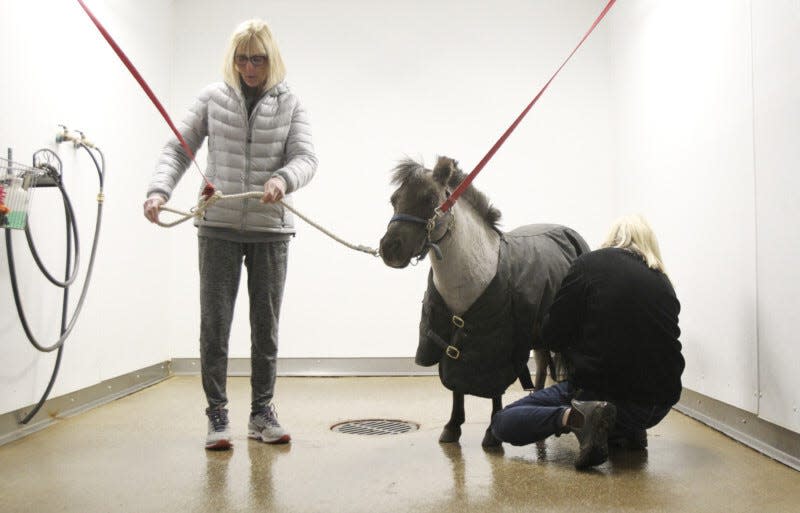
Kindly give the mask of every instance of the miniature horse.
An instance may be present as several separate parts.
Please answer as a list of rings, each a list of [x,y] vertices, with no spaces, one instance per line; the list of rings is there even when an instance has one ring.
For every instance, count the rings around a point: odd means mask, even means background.
[[[432,171],[410,159],[402,160],[393,171],[392,183],[398,186],[391,197],[394,214],[380,243],[380,254],[385,264],[394,268],[405,268],[414,258],[421,259],[430,251],[434,251],[420,325],[420,339],[415,361],[424,367],[439,364],[439,374],[444,385],[454,393],[451,417],[441,433],[440,442],[458,442],[464,420],[464,394],[492,398],[492,415],[502,408],[502,393],[517,379],[531,387],[527,361],[532,348],[537,366],[535,389],[543,388],[548,366],[554,379],[556,371],[550,353],[541,341],[541,324],[557,290],[572,261],[590,249],[580,235],[568,228],[557,225],[529,225],[504,234],[496,227],[501,215],[480,191],[470,186],[446,214],[436,210],[465,177],[454,160],[441,156]],[[501,444],[487,427],[482,446],[493,447]]]

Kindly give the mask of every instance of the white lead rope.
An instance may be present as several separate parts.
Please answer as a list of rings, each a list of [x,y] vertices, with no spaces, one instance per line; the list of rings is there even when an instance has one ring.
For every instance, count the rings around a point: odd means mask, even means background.
[[[199,218],[203,216],[206,210],[219,200],[228,200],[252,198],[253,199],[260,199],[264,194],[260,192],[253,192],[228,195],[224,195],[219,191],[217,191],[207,199],[201,197],[197,206],[193,208],[190,212],[186,212],[173,209],[164,205],[160,205],[160,210],[177,214],[181,217],[174,221],[168,222],[157,221],[158,225],[164,227],[173,227],[190,219],[195,217]],[[332,233],[299,212],[294,208],[282,201],[278,201],[281,205],[289,210],[306,222],[331,238],[343,245],[354,250],[370,254],[374,256],[380,256],[379,250],[371,248],[367,246],[351,244]]]

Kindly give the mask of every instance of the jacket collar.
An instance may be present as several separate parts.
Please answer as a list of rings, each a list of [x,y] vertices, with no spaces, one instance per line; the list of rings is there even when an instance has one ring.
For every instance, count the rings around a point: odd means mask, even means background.
[[[266,92],[259,96],[259,100],[265,96],[277,97],[290,91],[288,86],[285,81],[282,81],[266,91]],[[232,90],[234,94],[238,97],[240,101],[244,101],[244,96],[242,90],[239,88],[234,88],[227,84],[226,84],[228,88]]]
[[[285,81],[281,81],[268,90],[266,91],[265,95],[276,97],[282,94],[289,92],[289,88]]]

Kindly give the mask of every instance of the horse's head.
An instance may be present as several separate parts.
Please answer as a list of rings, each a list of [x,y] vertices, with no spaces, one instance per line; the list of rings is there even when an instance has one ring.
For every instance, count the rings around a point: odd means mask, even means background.
[[[435,219],[435,210],[447,197],[449,189],[458,184],[463,176],[457,166],[457,162],[447,157],[440,157],[433,170],[426,169],[420,164],[410,159],[402,160],[393,171],[392,183],[398,186],[391,197],[394,214],[380,243],[380,254],[386,265],[396,268],[405,268],[414,257],[422,258],[430,247],[436,248],[435,243],[447,233],[448,225],[444,221],[443,217],[453,220],[450,214]]]

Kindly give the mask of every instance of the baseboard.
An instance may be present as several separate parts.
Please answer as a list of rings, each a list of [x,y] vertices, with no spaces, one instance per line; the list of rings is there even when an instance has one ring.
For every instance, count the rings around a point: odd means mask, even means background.
[[[170,362],[163,362],[127,374],[106,380],[92,386],[61,396],[48,399],[34,417],[26,424],[19,424],[35,406],[35,404],[0,415],[0,446],[45,428],[65,418],[75,415],[133,393],[162,381],[170,376]]]
[[[752,448],[796,470],[800,470],[800,434],[781,427],[766,421],[751,413],[690,390],[684,389],[680,400],[675,409]]]
[[[383,358],[277,358],[277,375],[282,376],[415,376],[438,375],[438,367],[422,367],[415,364],[413,358],[407,357],[387,357]],[[177,375],[200,374],[200,358],[174,358],[171,363],[172,372]],[[251,372],[250,358],[230,358],[228,365],[228,376],[249,376]]]

